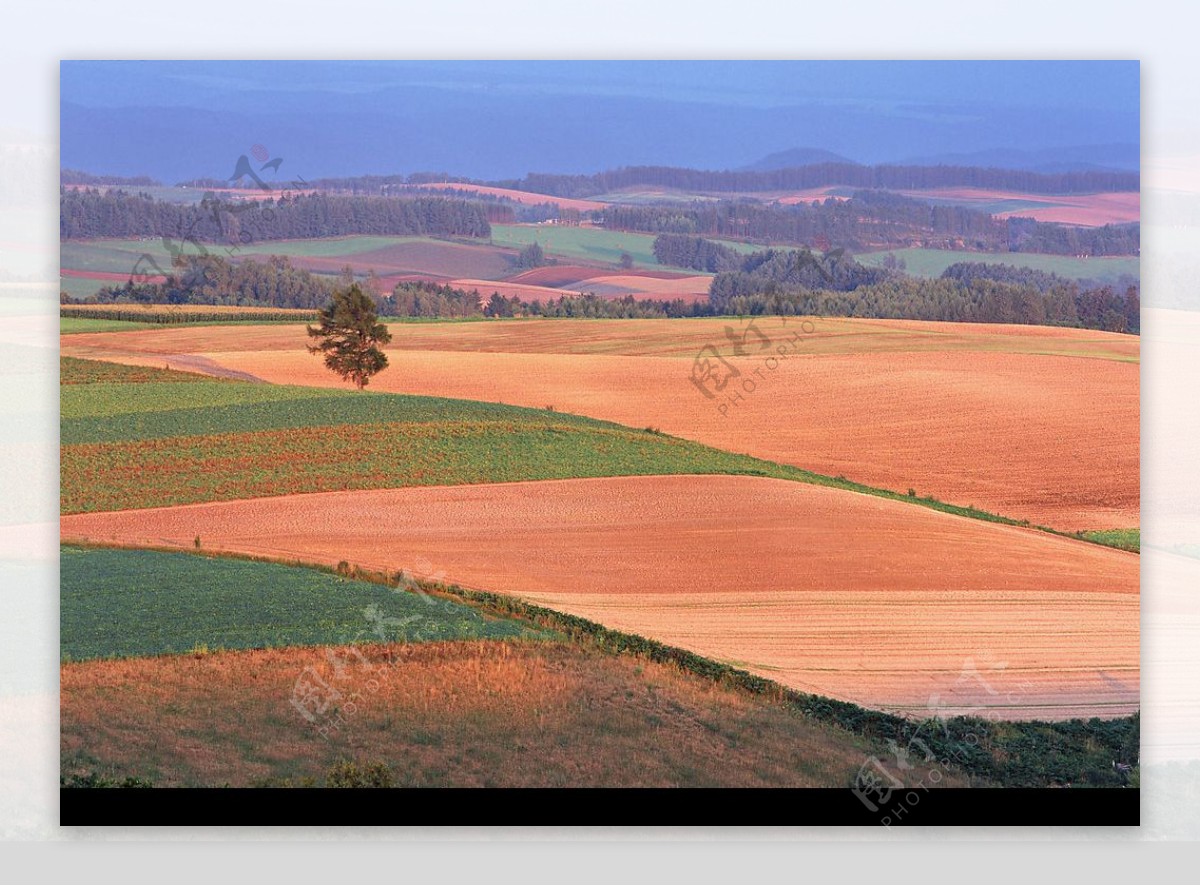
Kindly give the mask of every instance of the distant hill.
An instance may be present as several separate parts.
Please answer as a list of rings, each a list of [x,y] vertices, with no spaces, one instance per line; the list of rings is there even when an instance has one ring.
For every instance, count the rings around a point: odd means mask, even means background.
[[[772,171],[825,163],[852,164],[856,162],[844,156],[824,149],[808,147],[799,147],[769,154],[749,165],[741,167],[741,171]]]

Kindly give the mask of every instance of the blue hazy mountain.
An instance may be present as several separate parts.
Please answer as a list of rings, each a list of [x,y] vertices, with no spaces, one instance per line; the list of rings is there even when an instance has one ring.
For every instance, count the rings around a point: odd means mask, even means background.
[[[855,163],[851,159],[839,154],[819,148],[801,147],[772,153],[752,163],[741,168],[746,171],[769,171],[822,163]]]
[[[437,170],[483,179],[515,178],[531,171],[568,173],[644,164],[734,170],[807,145],[864,163],[899,162],[912,157],[965,156],[982,152],[1032,152],[1045,164],[1084,161],[1054,152],[1075,151],[1079,145],[1139,145],[1138,64],[1122,62],[230,62],[64,62],[61,66],[61,165],[98,174],[151,176],[164,181],[227,176],[237,158],[259,144],[282,161],[280,179]]]

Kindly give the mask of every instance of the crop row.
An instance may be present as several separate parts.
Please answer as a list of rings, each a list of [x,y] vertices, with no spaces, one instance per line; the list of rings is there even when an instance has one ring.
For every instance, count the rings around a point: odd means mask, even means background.
[[[61,317],[163,324],[221,322],[242,319],[258,322],[273,321],[288,321],[299,322],[317,319],[317,312],[309,310],[224,306],[192,306],[184,305],[174,306],[152,305],[109,304],[105,305],[60,305]]]

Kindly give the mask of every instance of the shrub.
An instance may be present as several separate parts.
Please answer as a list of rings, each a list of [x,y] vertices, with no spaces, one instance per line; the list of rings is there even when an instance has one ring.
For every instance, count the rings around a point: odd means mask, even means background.
[[[391,770],[386,763],[378,762],[361,766],[353,761],[343,760],[331,767],[326,778],[326,786],[332,788],[390,788],[394,786]]]

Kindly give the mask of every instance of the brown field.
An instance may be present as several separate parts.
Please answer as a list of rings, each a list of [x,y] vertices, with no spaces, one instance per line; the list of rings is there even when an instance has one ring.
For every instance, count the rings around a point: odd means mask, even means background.
[[[462,642],[360,647],[372,671],[348,650],[342,652],[359,698],[336,730],[323,719],[311,726],[288,704],[297,679],[310,667],[335,686],[334,669],[322,650],[298,648],[67,664],[61,668],[61,767],[64,775],[100,772],[151,779],[156,787],[218,785],[245,786],[313,778],[318,783],[339,760],[388,764],[397,786],[662,786],[845,787],[872,753],[884,757],[884,747],[663,665],[560,643]],[[942,786],[966,786],[962,775],[948,769]],[[916,784],[928,767],[912,770],[907,784]]]
[[[786,205],[792,205],[802,203],[810,203],[814,201],[823,201],[827,199],[843,200],[850,199],[843,195],[833,195],[828,192],[839,186],[822,187],[784,193],[779,194],[761,195],[763,199],[772,199],[776,202]]]
[[[689,280],[697,275],[674,272],[639,269],[609,269],[578,265],[551,265],[526,271],[508,278],[511,282],[515,282],[554,287],[570,286],[581,282],[602,279],[608,277],[635,277],[648,280]],[[704,279],[712,279],[708,275]]]
[[[945,712],[987,711],[1011,719],[1127,714],[1138,705],[1138,556],[1031,530],[958,517],[871,496],[792,482],[751,477],[677,476],[534,482],[315,494],[61,517],[62,539],[189,548],[198,534],[205,548],[334,565],[341,560],[375,570],[414,570],[420,576],[513,594],[623,630],[696,651],[800,689],[889,710],[921,714],[935,695]]]
[[[681,299],[689,303],[707,301],[711,277],[700,275],[671,279],[653,278],[636,275],[612,275],[585,282],[583,288],[603,298],[621,298],[627,295],[632,295],[638,298],[648,298],[669,300]]]
[[[907,490],[1069,531],[1136,527],[1139,523],[1138,337],[1077,329],[816,318],[804,333],[796,319],[760,318],[755,325],[774,345],[792,342],[792,355],[769,368],[755,338],[748,339],[750,354],[736,358],[723,330],[738,322],[716,318],[699,320],[529,321],[404,326],[389,348],[391,368],[372,380],[372,389],[500,402],[585,414],[639,428],[653,426],[680,437],[897,491]],[[71,335],[61,341],[64,355],[189,368],[211,364],[273,382],[342,387],[307,351],[303,326],[171,329]],[[725,389],[753,380],[755,389],[732,403],[722,394],[709,400],[690,381],[695,355],[710,343],[743,375]]]
[[[607,204],[589,200],[557,197],[543,194],[463,183],[425,183],[412,187],[434,191],[449,191],[470,192],[463,195],[469,198],[470,193],[481,194],[508,199],[524,205],[535,205],[549,203],[557,206],[561,209],[569,209],[581,211],[597,210],[606,208]]]
[[[469,244],[444,241],[421,240],[398,243],[379,249],[339,256],[290,256],[289,260],[293,266],[318,273],[338,273],[348,265],[361,274],[373,269],[381,276],[401,274],[415,274],[424,277],[456,277],[499,278],[511,270],[509,257],[517,255],[515,251],[483,244]]]
[[[580,295],[578,291],[506,281],[461,278],[449,281],[449,286],[469,291],[477,289],[484,298],[496,291],[507,298],[516,297],[528,302],[533,300],[546,301],[567,296]]]

